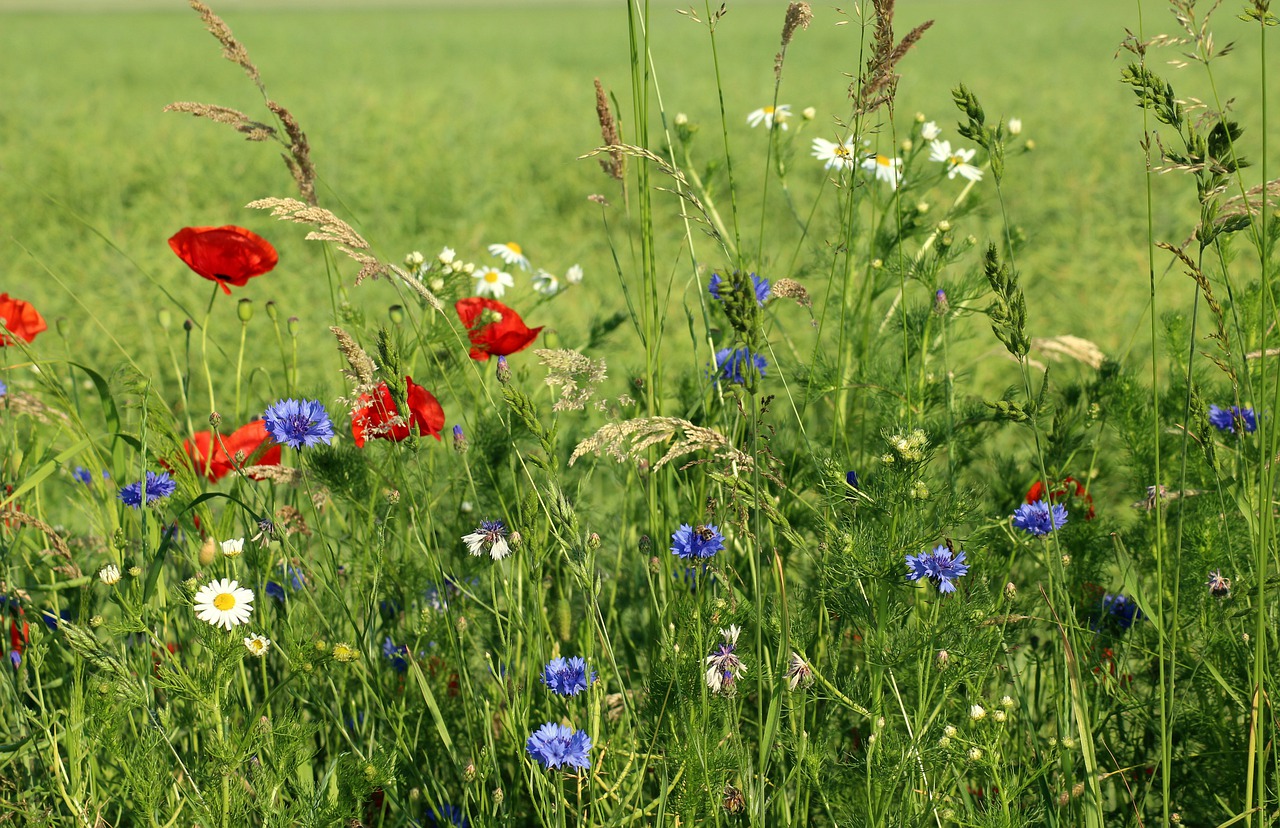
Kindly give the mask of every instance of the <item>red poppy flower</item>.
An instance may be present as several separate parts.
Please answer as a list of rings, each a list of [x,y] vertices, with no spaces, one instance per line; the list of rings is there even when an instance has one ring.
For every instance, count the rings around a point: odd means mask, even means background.
[[[15,337],[29,343],[41,332],[47,329],[46,322],[35,308],[25,301],[13,299],[6,293],[0,293],[0,330],[0,347],[14,344],[15,340],[9,337],[10,333]]]
[[[1050,503],[1063,503],[1068,497],[1083,497],[1087,506],[1087,513],[1084,520],[1092,520],[1095,515],[1093,499],[1085,486],[1070,476],[1068,476],[1050,492]],[[1029,504],[1042,499],[1044,494],[1044,485],[1038,479],[1027,492],[1025,502]]]
[[[276,266],[279,257],[272,245],[251,231],[237,226],[217,227],[188,227],[181,230],[168,240],[170,247],[191,269],[204,278],[214,281],[229,295],[231,291],[229,285],[240,287],[247,284],[248,279],[268,272]]]
[[[398,418],[399,414],[386,383],[380,383],[374,394],[363,394],[359,399],[360,406],[355,412],[352,419],[352,432],[357,447],[363,447],[368,437],[398,441],[408,438],[414,425],[421,436],[429,434],[438,440],[445,423],[445,416],[441,405],[431,393],[407,377],[409,421],[401,420],[395,424],[388,424],[392,420]]]
[[[241,467],[251,465],[279,465],[281,460],[281,446],[273,444],[258,456],[254,456],[269,439],[269,435],[263,420],[255,420],[216,441],[210,431],[199,432],[194,435],[194,443],[190,440],[184,442],[184,450],[190,459],[197,473],[206,475],[212,483]]]
[[[480,297],[471,297],[456,301],[455,308],[462,322],[467,328],[471,345],[470,358],[480,361],[488,360],[492,356],[506,356],[522,350],[532,344],[543,327],[529,329],[515,311],[496,300]]]

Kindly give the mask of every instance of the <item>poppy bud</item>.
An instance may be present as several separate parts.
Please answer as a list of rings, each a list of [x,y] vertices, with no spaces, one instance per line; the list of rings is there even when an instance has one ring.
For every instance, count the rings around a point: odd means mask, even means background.
[[[394,324],[402,324],[405,319],[404,307],[400,305],[391,305],[388,312],[391,320]]]
[[[208,537],[204,541],[198,553],[198,559],[201,566],[208,566],[214,561],[217,548],[217,544],[212,537]]]
[[[171,312],[166,307],[159,310],[157,316],[157,320],[162,329],[167,330],[170,328],[172,320]]]
[[[265,303],[265,309],[269,318],[274,322],[278,320],[278,313],[275,301],[269,301]]]
[[[296,336],[298,331],[299,319],[297,316],[291,316],[287,321],[287,330],[291,336]]]
[[[183,326],[184,330],[188,333],[192,331],[194,327],[193,321],[189,318],[184,320]]]
[[[252,299],[245,298],[241,298],[237,304],[237,316],[242,323],[248,323],[252,317],[253,313]]]
[[[64,317],[59,317],[55,322],[55,329],[59,336],[64,338],[66,337],[68,320]]]
[[[505,356],[498,356],[496,375],[499,382],[505,385],[510,382],[511,376],[511,371],[506,360]]]

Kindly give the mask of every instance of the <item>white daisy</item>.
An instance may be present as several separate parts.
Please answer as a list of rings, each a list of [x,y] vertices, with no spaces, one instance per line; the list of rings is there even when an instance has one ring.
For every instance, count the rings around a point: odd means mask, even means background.
[[[865,171],[873,174],[876,179],[888,183],[892,191],[901,183],[901,173],[902,159],[896,157],[892,158],[879,154],[868,157],[862,161],[861,168]]]
[[[789,129],[786,122],[791,115],[790,105],[780,105],[776,107],[771,106],[763,107],[753,111],[747,116],[747,123],[754,128],[763,123],[767,130],[772,130],[775,123],[783,130]]]
[[[980,181],[983,176],[983,170],[968,163],[977,152],[973,149],[957,149],[952,151],[949,141],[932,141],[931,146],[930,160],[945,163],[948,167],[947,175],[949,179],[954,179],[957,174],[971,181]]]
[[[812,146],[812,156],[824,162],[824,168],[829,169],[833,168],[852,169],[854,165],[854,157],[853,148],[846,142],[833,142],[820,138],[814,138]]]
[[[558,278],[554,275],[544,270],[540,269],[533,275],[533,288],[536,292],[548,296],[553,295],[559,291],[560,287]]]
[[[237,557],[242,553],[245,540],[243,537],[238,539],[233,539],[224,541],[220,544],[223,555],[227,557]]]
[[[228,630],[248,621],[253,608],[254,591],[240,587],[236,580],[221,579],[212,581],[197,592],[194,601],[194,609],[199,619],[214,626],[221,626]]]
[[[121,580],[121,574],[120,569],[111,563],[98,572],[98,576],[103,583],[109,586],[113,586]]]
[[[1007,125],[1008,131],[1010,135],[1016,136],[1020,134],[1022,130],[1022,123],[1021,119],[1015,117],[1008,120]]]
[[[243,639],[245,645],[249,652],[256,657],[263,658],[273,643],[270,640],[261,634],[253,634]]]
[[[941,131],[936,122],[930,121],[924,123],[921,128],[921,136],[924,140],[931,141],[935,139],[940,135]]]
[[[514,285],[513,277],[509,274],[492,267],[484,267],[476,271],[473,276],[476,280],[476,295],[481,296],[488,296],[494,298],[501,298],[507,288]]]
[[[529,260],[523,253],[522,247],[517,242],[507,242],[505,243],[492,244],[487,247],[490,254],[499,258],[508,265],[515,265],[526,271],[530,270]]]
[[[568,284],[579,284],[583,278],[583,270],[579,264],[575,264],[566,271],[565,280]]]

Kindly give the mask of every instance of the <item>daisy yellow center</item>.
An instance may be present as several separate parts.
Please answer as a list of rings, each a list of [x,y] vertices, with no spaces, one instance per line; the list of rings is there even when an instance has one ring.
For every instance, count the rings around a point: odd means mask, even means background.
[[[952,165],[957,166],[965,162],[960,156],[956,155],[951,155],[948,162]]]
[[[236,603],[236,597],[231,593],[219,593],[213,600],[213,606],[220,611],[227,611],[235,607]]]
[[[506,243],[506,247],[511,251],[517,255],[522,255],[522,249],[520,245],[516,243],[512,242]]]
[[[838,145],[833,149],[834,155],[845,158],[851,157],[849,148],[843,145]]]
[[[483,277],[485,281],[491,283],[495,283],[499,281],[499,276],[497,271],[492,271],[492,270],[485,273]]]
[[[890,166],[890,160],[887,156],[881,155],[876,155],[876,161],[877,165],[886,167]]]
[[[770,115],[775,112],[775,108],[771,106],[763,107],[763,111],[766,115]]]

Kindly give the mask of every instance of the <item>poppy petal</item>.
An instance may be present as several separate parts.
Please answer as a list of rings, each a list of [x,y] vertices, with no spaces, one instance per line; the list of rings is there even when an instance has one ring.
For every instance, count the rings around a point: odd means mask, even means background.
[[[7,293],[0,293],[0,330],[0,347],[15,344],[9,334],[28,343],[32,341],[36,335],[48,328],[45,320],[33,306],[25,301],[11,298]]]
[[[532,344],[544,327],[530,329],[513,309],[495,300],[483,297],[468,297],[455,302],[455,309],[467,331],[471,343],[470,358],[480,361],[488,360],[491,356],[506,356],[522,350]],[[486,311],[490,319],[486,320]]]
[[[244,286],[250,278],[269,272],[278,263],[278,254],[271,244],[253,232],[237,226],[217,227],[185,227],[168,240],[172,250],[197,274],[218,284],[229,295],[231,286]]]

